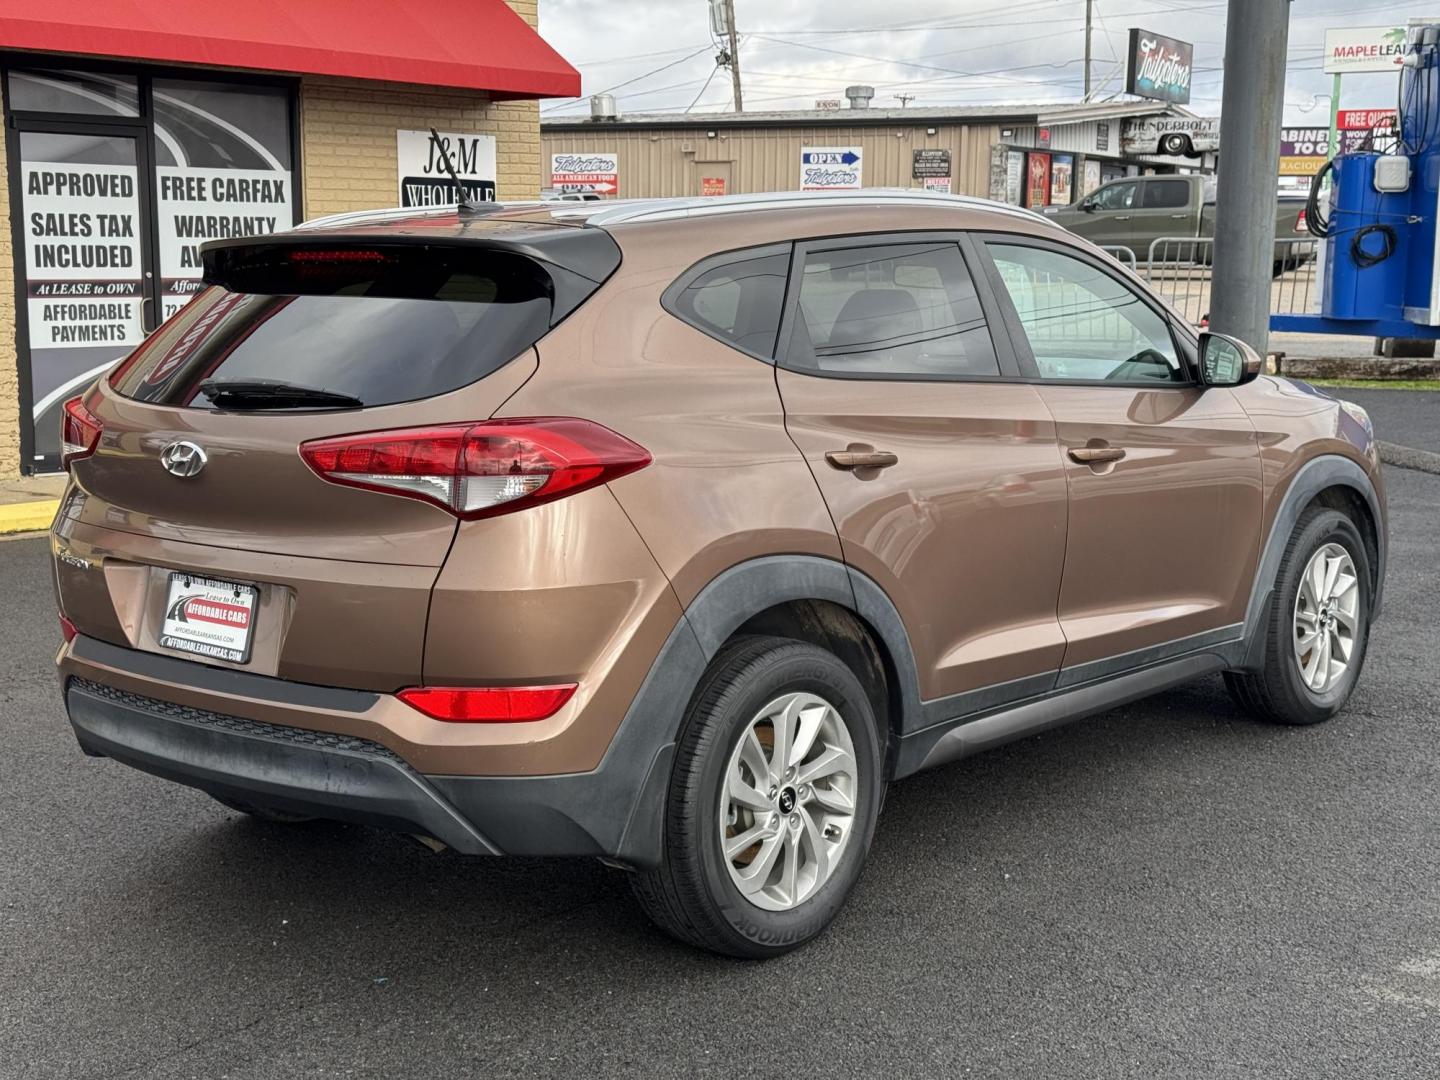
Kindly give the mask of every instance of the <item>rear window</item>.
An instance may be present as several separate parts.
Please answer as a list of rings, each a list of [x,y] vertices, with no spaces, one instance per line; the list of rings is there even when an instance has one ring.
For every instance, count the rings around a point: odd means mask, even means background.
[[[201,408],[214,407],[199,391],[202,381],[269,380],[331,391],[374,407],[426,398],[461,388],[499,369],[544,336],[550,325],[554,301],[551,278],[534,261],[516,254],[468,249],[315,250],[269,247],[227,266],[223,285],[211,285],[139,347],[133,361],[121,368],[114,386],[124,396],[153,403]]]

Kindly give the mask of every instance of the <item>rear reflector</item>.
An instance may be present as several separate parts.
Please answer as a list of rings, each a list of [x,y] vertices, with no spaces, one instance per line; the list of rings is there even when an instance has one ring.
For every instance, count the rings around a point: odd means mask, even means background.
[[[94,453],[103,429],[100,421],[84,406],[82,397],[76,397],[64,403],[62,418],[62,451],[61,460],[62,468],[68,468],[71,462],[89,456]]]
[[[59,616],[63,639],[67,643],[72,642],[78,634],[78,630],[74,623],[66,616],[62,612]]]
[[[418,711],[435,719],[448,722],[481,723],[501,723],[539,721],[552,716],[570,699],[576,688],[576,683],[541,687],[484,688],[419,687],[402,690],[398,695],[399,699]]]
[[[299,453],[313,471],[329,482],[419,499],[441,507],[464,520],[483,518],[545,503],[607,482],[649,465],[651,458],[645,449],[599,424],[575,418],[534,418],[378,432],[305,442]]]

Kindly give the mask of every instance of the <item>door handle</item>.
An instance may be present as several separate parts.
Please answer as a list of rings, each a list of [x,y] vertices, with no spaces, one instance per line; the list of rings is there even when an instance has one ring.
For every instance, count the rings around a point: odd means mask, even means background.
[[[825,458],[830,465],[839,470],[882,469],[898,464],[898,455],[884,451],[847,450],[826,452]]]
[[[1126,452],[1123,448],[1113,447],[1073,447],[1068,450],[1068,454],[1075,462],[1085,464],[1094,464],[1119,461],[1126,457]]]
[[[1119,221],[1126,221],[1131,220],[1131,215],[1127,214],[1125,215],[1116,215],[1112,220]]]

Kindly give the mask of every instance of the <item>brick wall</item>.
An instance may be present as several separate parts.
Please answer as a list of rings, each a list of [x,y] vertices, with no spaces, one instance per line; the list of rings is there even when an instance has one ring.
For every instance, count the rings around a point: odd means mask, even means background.
[[[16,349],[14,256],[11,229],[9,193],[7,187],[0,191],[0,480],[14,478],[20,471],[20,411],[18,381],[19,363]],[[0,178],[8,175],[4,140],[0,137]]]
[[[300,94],[302,165],[304,176],[304,211],[306,218],[340,212],[398,205],[396,131],[400,129],[471,132],[495,135],[497,142],[497,196],[500,200],[535,199],[541,188],[538,106],[535,101],[493,102],[480,92],[307,76],[302,81]]]

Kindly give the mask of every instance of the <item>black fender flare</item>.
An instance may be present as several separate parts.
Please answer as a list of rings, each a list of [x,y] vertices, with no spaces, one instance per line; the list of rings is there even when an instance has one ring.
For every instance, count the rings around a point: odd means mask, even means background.
[[[1264,664],[1264,637],[1263,622],[1275,585],[1281,558],[1302,512],[1319,493],[1331,487],[1342,486],[1353,490],[1363,498],[1375,523],[1377,546],[1377,564],[1373,568],[1375,578],[1372,599],[1372,619],[1380,613],[1387,558],[1386,520],[1375,488],[1364,468],[1352,459],[1336,454],[1326,454],[1312,459],[1299,469],[1285,490],[1261,552],[1244,620],[1244,662],[1239,666],[1244,670],[1259,670]]]

